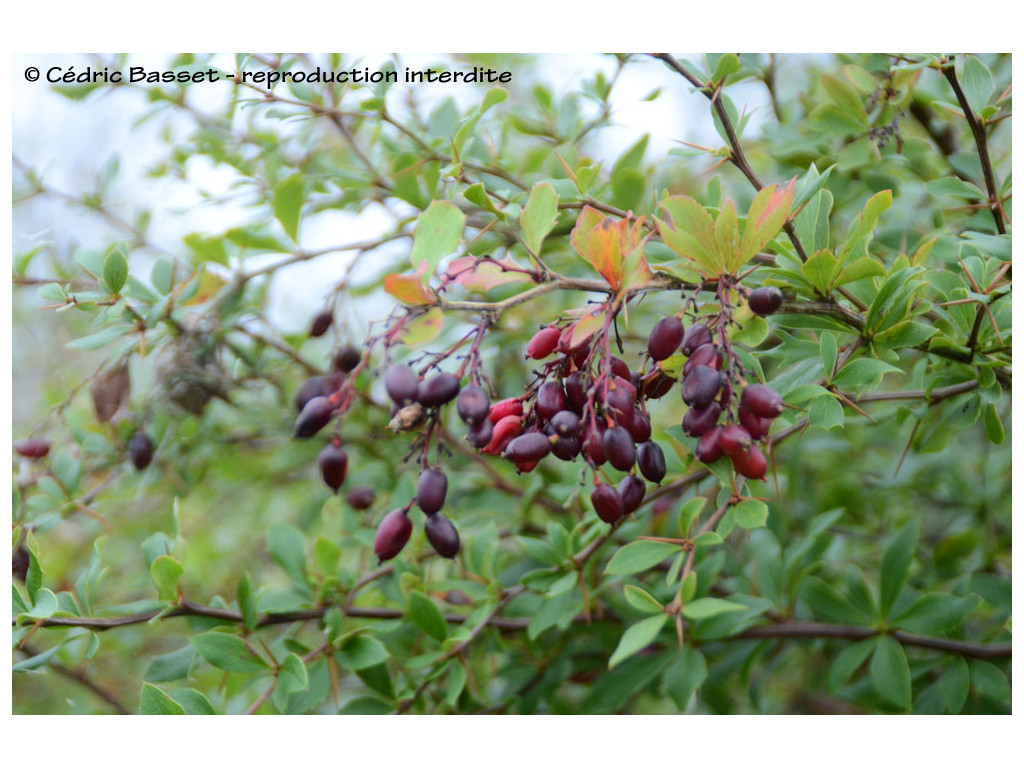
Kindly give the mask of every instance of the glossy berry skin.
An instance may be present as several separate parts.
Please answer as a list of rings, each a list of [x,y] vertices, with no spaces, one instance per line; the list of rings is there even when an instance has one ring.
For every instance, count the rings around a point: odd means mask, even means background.
[[[481,452],[494,455],[501,453],[511,440],[521,433],[522,429],[522,424],[519,416],[515,415],[509,415],[502,419],[493,426],[493,433],[490,442]]]
[[[24,440],[16,441],[13,446],[16,453],[26,458],[35,459],[39,459],[48,455],[51,445],[48,441],[41,439],[26,439]]]
[[[536,360],[542,359],[550,355],[555,349],[558,344],[562,331],[556,327],[549,326],[537,332],[531,339],[527,347],[527,357]]]
[[[581,451],[587,460],[595,466],[600,466],[606,462],[607,458],[603,443],[603,437],[605,430],[603,427],[603,422],[597,422],[601,426],[593,427],[588,421],[584,426]]]
[[[130,458],[134,467],[138,470],[142,470],[149,466],[153,458],[155,449],[151,440],[145,432],[140,430],[134,434],[129,442],[128,449]]]
[[[347,502],[355,509],[360,511],[364,511],[372,507],[375,501],[375,491],[369,486],[362,485],[351,488],[346,497]]]
[[[691,407],[702,408],[711,403],[720,390],[721,380],[718,371],[708,366],[701,365],[696,367],[685,377],[682,387],[682,400]]]
[[[572,461],[579,455],[582,443],[580,437],[578,436],[557,437],[552,441],[551,448],[551,453],[557,458],[563,461]]]
[[[706,344],[697,348],[689,358],[683,368],[682,375],[684,378],[689,375],[692,370],[698,366],[703,365],[711,367],[717,370],[721,368],[722,359],[718,349],[712,344]]]
[[[458,377],[451,373],[441,372],[419,382],[415,399],[426,408],[437,407],[446,404],[456,397],[460,389],[460,382]]]
[[[318,396],[313,398],[304,406],[295,423],[293,435],[297,438],[307,438],[316,434],[331,421],[334,411],[334,406],[327,396]]]
[[[627,471],[632,468],[636,460],[636,452],[633,439],[628,430],[621,426],[615,426],[606,430],[602,439],[604,452],[612,466],[622,471]]]
[[[327,486],[337,493],[346,478],[348,459],[347,453],[338,441],[333,441],[325,446],[319,454],[318,463],[321,476]]]
[[[460,391],[457,400],[457,411],[463,422],[470,426],[476,425],[488,419],[490,405],[489,398],[485,390],[477,385],[469,385]]]
[[[768,436],[773,420],[760,417],[741,407],[738,412],[740,425],[746,429],[754,440],[761,440]]]
[[[645,496],[646,490],[645,482],[634,475],[628,475],[620,481],[617,491],[622,501],[623,509],[624,514],[630,514],[639,508]]]
[[[566,408],[566,397],[564,389],[560,383],[550,381],[545,383],[538,389],[536,399],[536,408],[538,413],[545,419],[550,419],[557,413]]]
[[[538,432],[529,432],[513,439],[508,445],[503,453],[503,457],[516,463],[535,462],[545,457],[551,450],[550,438]]]
[[[620,377],[615,377],[609,386],[605,406],[611,411],[613,416],[620,425],[628,428],[632,422],[636,396],[636,390],[629,381]]]
[[[496,424],[503,419],[509,416],[513,416],[520,417],[523,413],[523,406],[520,399],[515,397],[502,400],[497,402],[490,407],[489,414],[489,419],[492,424]]]
[[[640,444],[645,442],[651,438],[651,423],[649,415],[636,408],[634,410],[631,422],[628,428],[635,443]]]
[[[682,428],[685,434],[692,437],[699,437],[705,434],[717,424],[721,411],[721,407],[717,402],[713,401],[702,408],[691,407],[684,416],[682,423]]]
[[[648,441],[638,446],[637,453],[637,463],[643,476],[648,480],[654,483],[660,483],[666,473],[666,466],[664,454],[660,446],[655,441]]]
[[[482,449],[488,446],[493,436],[494,426],[489,419],[485,418],[478,424],[471,427],[467,435],[467,439],[475,448]]]
[[[435,468],[426,468],[421,473],[418,480],[416,494],[416,503],[425,514],[431,515],[439,511],[444,504],[446,496],[448,484],[447,478],[443,471]]]
[[[427,539],[438,554],[443,557],[453,559],[458,554],[460,547],[460,541],[458,533],[452,522],[442,514],[436,514],[428,517],[424,524],[424,529]]]
[[[722,428],[719,438],[719,445],[722,451],[727,455],[734,457],[743,454],[752,448],[752,440],[751,436],[747,430],[736,424],[730,424]]]
[[[695,449],[695,456],[702,462],[706,464],[710,464],[724,456],[719,443],[722,430],[721,426],[715,426],[703,434],[699,440]]]
[[[767,461],[762,451],[756,445],[752,445],[748,451],[730,457],[734,468],[738,473],[750,479],[764,479],[767,471]]]
[[[682,321],[678,317],[672,316],[661,319],[654,327],[649,337],[647,346],[648,352],[653,360],[660,361],[665,359],[676,353],[684,337],[684,329]]]
[[[622,499],[617,490],[610,485],[604,484],[595,487],[591,495],[591,500],[599,518],[606,523],[612,524],[619,520],[624,514],[624,508]]]
[[[762,418],[773,419],[782,413],[785,408],[782,396],[768,385],[760,384],[752,384],[745,387],[740,397],[740,407],[749,411],[753,414]]]
[[[659,399],[668,393],[675,383],[675,379],[667,376],[659,370],[654,370],[646,376],[642,383],[642,391],[645,399]]]
[[[686,331],[681,346],[681,351],[684,355],[689,356],[699,347],[712,342],[712,335],[711,331],[706,325],[700,324],[692,324]]]
[[[420,380],[412,368],[403,364],[393,364],[386,370],[384,382],[387,393],[395,403],[401,406],[416,399]]]
[[[752,291],[748,298],[748,304],[751,310],[757,315],[764,316],[772,314],[780,308],[784,300],[784,296],[782,292],[778,287],[772,286],[762,286]]]
[[[611,356],[610,361],[610,366],[613,376],[620,377],[628,381],[631,379],[632,373],[627,363],[617,356]]]
[[[324,335],[329,329],[333,321],[333,314],[325,310],[316,315],[311,322],[309,333],[310,337],[319,337]]]
[[[565,378],[564,383],[568,406],[578,415],[582,415],[587,398],[586,391],[588,386],[588,382],[582,373],[575,371]]]
[[[382,520],[377,529],[374,542],[374,551],[378,558],[380,563],[392,559],[400,553],[411,537],[412,524],[405,509],[396,509],[386,515]]]
[[[579,435],[581,424],[579,417],[573,412],[569,410],[562,410],[552,416],[549,421],[549,425],[554,433],[560,437],[569,437]]]

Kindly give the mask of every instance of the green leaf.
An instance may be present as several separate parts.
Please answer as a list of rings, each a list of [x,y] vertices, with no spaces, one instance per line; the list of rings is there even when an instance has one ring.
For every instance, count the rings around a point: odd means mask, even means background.
[[[181,705],[155,686],[148,683],[143,683],[141,692],[140,715],[185,715],[185,710]]]
[[[652,643],[670,617],[663,613],[643,620],[629,627],[621,638],[619,643],[609,660],[608,667],[612,668]]]
[[[808,408],[808,421],[813,426],[828,430],[843,426],[845,421],[845,414],[842,404],[833,396],[816,398]]]
[[[890,328],[874,336],[873,343],[892,349],[897,349],[909,347],[916,347],[924,343],[938,332],[938,328],[914,321],[907,320],[896,324]]]
[[[866,129],[868,125],[867,112],[860,95],[852,86],[845,81],[835,76],[829,75],[823,75],[821,81],[826,92],[844,115],[854,124]]]
[[[726,612],[746,610],[747,606],[726,600],[717,598],[704,597],[686,604],[682,608],[683,615],[692,620],[701,620],[710,618]]]
[[[448,638],[448,626],[443,614],[440,609],[431,599],[421,592],[417,591],[411,591],[408,597],[407,612],[410,619],[423,631],[429,636],[441,642]]]
[[[807,577],[801,585],[800,592],[800,597],[811,609],[815,615],[827,621],[838,623],[851,623],[861,625],[871,624],[871,617],[865,614],[859,609],[844,595],[831,585],[815,577]]]
[[[848,681],[850,677],[865,661],[877,645],[877,637],[871,637],[847,647],[830,662],[827,680],[828,690],[834,694]]]
[[[835,367],[838,354],[838,345],[834,334],[826,331],[821,334],[819,345],[820,353],[823,363],[823,369],[826,375],[826,379],[830,380]],[[816,393],[817,397],[828,392],[819,387],[821,391]],[[799,402],[799,400],[792,400],[792,393],[786,397],[788,401]]]
[[[418,269],[422,263],[428,267],[423,274],[423,282],[427,283],[442,259],[456,251],[461,240],[466,219],[460,209],[451,202],[434,200],[419,217],[414,233],[410,260],[414,269]]]
[[[690,699],[708,677],[707,661],[701,652],[694,648],[687,646],[680,652],[678,657],[665,672],[663,678],[665,685],[666,691],[676,704],[680,711],[685,710],[689,703]]]
[[[645,590],[639,587],[632,585],[626,585],[624,589],[624,594],[627,601],[635,608],[645,613],[658,613],[663,611],[663,605]]]
[[[48,664],[51,658],[57,654],[61,649],[61,645],[59,644],[12,665],[11,672],[25,672],[40,668]]]
[[[194,689],[181,689],[172,692],[171,697],[179,704],[183,707],[185,715],[214,715],[218,714],[217,712],[206,696]]]
[[[24,615],[33,618],[47,618],[52,615],[58,610],[59,604],[56,596],[50,589],[43,587],[38,590],[34,601],[32,610]]]
[[[1001,445],[1004,440],[1005,434],[1002,422],[997,408],[995,404],[989,404],[984,407],[984,423],[987,437],[994,445]]]
[[[870,677],[875,688],[884,699],[902,710],[908,709],[911,704],[911,682],[909,665],[902,647],[896,640],[886,635],[878,637],[876,648],[870,664]]]
[[[738,254],[729,260],[730,271],[734,272],[748,262],[761,249],[779,233],[789,214],[794,194],[795,178],[779,189],[775,184],[765,187],[756,195],[749,208]]]
[[[384,662],[388,659],[388,653],[383,644],[374,638],[364,634],[360,634],[347,639],[336,654],[340,664],[347,669],[354,671],[368,668]]]
[[[641,540],[629,543],[616,552],[606,567],[605,572],[611,575],[629,575],[647,570],[680,550],[679,545],[665,542]]]
[[[104,328],[97,333],[71,340],[64,345],[68,348],[76,350],[87,351],[97,350],[123,337],[135,329],[125,325],[113,325]]]
[[[26,590],[30,600],[34,602],[42,583],[43,573],[36,554],[30,549],[29,551],[29,567],[25,581]]]
[[[184,243],[191,249],[195,257],[193,263],[200,263],[210,261],[228,266],[229,262],[227,250],[222,237],[209,237],[196,233],[192,233],[183,238]]]
[[[954,714],[960,713],[966,703],[970,686],[970,676],[967,662],[963,657],[953,656],[947,669],[940,679],[940,688],[947,712]]]
[[[931,196],[946,196],[969,200],[984,200],[988,197],[975,185],[956,176],[947,176],[925,183],[925,189]]]
[[[148,666],[143,676],[144,680],[148,682],[168,682],[185,678],[189,673],[196,656],[195,649],[190,643],[179,649],[154,657]]]
[[[218,668],[233,672],[248,673],[264,671],[267,667],[264,661],[249,650],[241,638],[235,635],[214,631],[210,631],[192,637],[191,641],[197,652],[209,663]]]
[[[893,625],[912,632],[937,635],[952,629],[961,624],[981,603],[981,598],[976,595],[957,596],[945,593],[931,592],[921,596],[891,621]]]
[[[811,199],[796,218],[794,223],[799,237],[808,253],[812,253],[830,249],[830,216],[833,203],[833,195],[827,190],[822,190]],[[794,206],[798,205],[794,200]]]
[[[993,79],[991,73],[986,66],[977,56],[967,54],[959,57],[956,62],[959,79],[965,96],[972,111],[976,114],[982,111],[987,104],[994,90]]]
[[[901,369],[887,363],[870,358],[859,358],[846,363],[833,380],[833,384],[842,389],[853,389],[858,390],[876,388],[881,382],[884,375],[891,372],[900,373]]]
[[[309,687],[309,677],[304,662],[296,653],[289,653],[282,664],[278,676],[278,686],[282,687],[285,692],[290,694],[305,690]]]
[[[994,664],[976,659],[972,659],[969,663],[972,684],[980,697],[994,701],[1009,703],[1011,695],[1011,688],[1005,674]]]
[[[242,615],[244,625],[248,631],[252,631],[256,628],[258,621],[258,614],[257,601],[252,591],[249,575],[246,572],[240,579],[236,591],[236,595],[240,612]]]
[[[316,572],[323,576],[331,576],[335,574],[337,570],[341,555],[341,549],[337,544],[323,536],[319,536],[315,542],[313,553],[314,565]]]
[[[383,663],[355,671],[357,676],[372,690],[390,699],[394,697],[394,688],[392,684],[390,670],[387,663]]]
[[[306,555],[306,542],[304,536],[297,528],[282,522],[276,522],[269,527],[267,534],[268,547],[271,555],[278,564],[284,569],[295,584],[308,590],[305,561]]]
[[[673,196],[660,201],[660,207],[669,215],[667,220],[655,219],[661,239],[671,250],[684,257],[693,260],[701,270],[710,275],[719,275],[725,266],[725,262],[718,250],[714,222],[708,212],[697,201],[685,196]]]
[[[764,502],[754,499],[747,499],[734,506],[733,510],[735,523],[742,528],[749,529],[765,527],[768,516],[768,507]]]
[[[881,614],[884,619],[888,617],[892,607],[904,586],[917,543],[918,529],[916,519],[903,526],[885,552],[882,562],[880,581]]]
[[[281,224],[286,233],[293,242],[297,242],[301,210],[305,197],[305,190],[306,182],[303,174],[299,173],[287,177],[274,188],[273,207],[275,216]]]
[[[858,221],[848,234],[846,242],[838,255],[839,263],[844,265],[851,260],[869,255],[867,247],[874,234],[874,230],[882,213],[892,205],[892,190],[884,190],[871,197],[867,202]]]
[[[806,172],[797,179],[792,206],[793,210],[800,210],[804,204],[816,197],[823,189],[835,166],[830,166],[822,173],[818,172],[816,165],[812,162]],[[820,209],[827,203],[827,210],[831,210],[833,200],[830,192],[827,199],[822,199],[816,208]],[[827,237],[826,241],[814,246],[810,246],[805,242],[806,246],[812,251],[828,247]],[[799,216],[796,221],[799,235]],[[811,219],[818,219],[815,214]],[[801,235],[801,240],[805,239]]]
[[[711,77],[711,81],[715,83],[719,83],[727,77],[740,70],[740,62],[736,54],[730,53],[726,53],[719,58],[715,64]]]
[[[118,246],[114,246],[107,253],[103,263],[103,279],[112,295],[118,295],[127,281],[128,275],[128,264],[125,255]]]
[[[832,287],[843,285],[870,277],[885,276],[885,269],[883,264],[872,257],[864,256],[853,261],[845,266],[832,281]]]
[[[457,153],[461,154],[467,142],[472,135],[478,121],[491,107],[506,100],[508,96],[508,92],[504,88],[496,87],[487,91],[480,107],[472,111],[466,118],[457,131],[452,141],[454,147]]]
[[[182,566],[172,557],[165,555],[155,558],[150,568],[151,579],[157,588],[159,600],[175,600],[177,596],[177,587],[178,581],[183,572]]]
[[[521,212],[520,221],[527,247],[536,255],[540,254],[544,239],[553,228],[557,218],[558,212],[557,206],[559,197],[552,186],[547,183],[539,183],[533,187],[526,205]]]
[[[368,695],[354,698],[348,701],[340,710],[338,714],[347,715],[382,715],[390,713],[394,710],[394,705],[377,697]]]

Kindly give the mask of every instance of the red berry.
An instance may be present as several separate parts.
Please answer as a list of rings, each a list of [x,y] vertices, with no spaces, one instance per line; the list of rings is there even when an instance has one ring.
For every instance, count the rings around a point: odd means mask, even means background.
[[[350,489],[347,495],[346,500],[354,509],[362,511],[369,509],[375,503],[375,491],[369,486],[362,485],[356,486]]]
[[[684,330],[682,321],[678,317],[672,316],[664,318],[657,323],[652,330],[648,340],[647,348],[652,360],[659,361],[665,359],[676,353],[684,337]]]
[[[536,399],[536,408],[538,413],[545,419],[550,419],[557,413],[566,408],[566,396],[563,388],[560,383],[550,381],[545,383],[538,389]]]
[[[386,515],[382,520],[377,529],[374,542],[374,550],[381,563],[391,559],[398,555],[410,539],[412,531],[412,524],[405,509],[396,509]]]
[[[447,403],[454,399],[459,392],[460,386],[459,378],[452,373],[442,372],[419,382],[415,399],[426,408],[433,407],[438,407]]]
[[[489,412],[489,419],[492,424],[496,424],[507,416],[513,415],[517,417],[523,415],[523,408],[522,401],[518,398],[513,397],[499,401],[491,406]]]
[[[666,466],[664,454],[660,446],[653,440],[640,444],[637,450],[637,463],[643,476],[648,480],[654,483],[660,483],[666,473]]]
[[[527,347],[527,357],[537,360],[542,359],[548,356],[555,350],[562,332],[559,328],[552,326],[548,326],[537,332],[531,339]]]
[[[701,408],[709,404],[715,398],[721,386],[721,379],[718,371],[708,366],[702,365],[693,369],[684,379],[682,387],[682,398],[684,402],[693,407]]]
[[[620,377],[628,381],[631,377],[632,373],[628,365],[620,358],[616,356],[611,356],[610,361],[610,365],[612,373],[615,376]]]
[[[734,468],[738,473],[750,479],[764,479],[767,469],[767,462],[765,457],[761,450],[756,445],[752,445],[748,451],[735,455],[730,457]]]
[[[493,426],[493,433],[490,441],[482,451],[484,453],[496,455],[502,452],[507,444],[522,431],[522,424],[518,415],[510,415],[505,417]]]
[[[785,408],[782,396],[772,388],[763,384],[752,384],[744,388],[740,398],[740,406],[755,415],[764,418],[773,419],[782,413]]]
[[[717,370],[721,368],[722,359],[718,349],[712,344],[706,344],[697,348],[689,358],[683,368],[682,375],[685,379],[696,366],[705,365],[711,367]]]
[[[20,455],[27,458],[36,459],[42,458],[48,455],[51,446],[48,441],[41,439],[27,439],[16,441],[13,446],[15,451]]]
[[[487,420],[490,405],[488,396],[485,390],[477,385],[470,385],[460,391],[457,400],[457,412],[465,424],[472,426]]]
[[[711,343],[712,339],[712,335],[710,330],[706,325],[700,324],[694,324],[687,328],[681,345],[681,352],[685,355],[689,356],[700,346]]]
[[[782,291],[778,287],[772,286],[762,286],[752,291],[748,298],[748,304],[750,308],[755,314],[763,316],[769,315],[777,311],[782,305],[784,298]]]
[[[508,445],[502,455],[509,460],[517,463],[538,461],[546,456],[550,451],[551,447],[550,438],[538,432],[529,432],[513,439]]]
[[[734,424],[730,424],[722,428],[719,438],[719,445],[722,451],[731,457],[735,457],[744,453],[750,450],[752,446],[752,439],[750,433],[741,426]]]
[[[295,423],[294,436],[298,438],[307,438],[314,435],[330,422],[335,409],[328,397],[322,396],[317,396],[308,401],[300,413]]]
[[[769,434],[772,422],[772,420],[757,416],[741,406],[738,411],[740,424],[748,431],[754,440],[762,440]]]
[[[319,470],[324,481],[336,494],[346,479],[348,458],[347,453],[338,441],[334,441],[324,446],[319,455]]]
[[[633,439],[628,430],[621,426],[614,426],[606,430],[603,436],[602,441],[605,454],[613,467],[622,471],[627,471],[632,468],[636,460],[636,452]]]
[[[450,520],[440,513],[428,517],[424,524],[424,529],[427,539],[438,554],[443,557],[452,559],[458,554],[460,547],[460,540],[457,530]]]
[[[325,310],[316,315],[311,322],[309,333],[310,337],[319,337],[324,335],[330,327],[333,321],[333,314],[329,311]]]
[[[623,500],[615,488],[606,484],[602,484],[595,487],[591,495],[591,501],[600,519],[607,523],[614,523],[622,517],[624,513]]]
[[[620,482],[618,486],[617,491],[622,501],[623,509],[624,514],[629,514],[635,511],[640,505],[645,497],[646,489],[645,483],[639,478],[634,475],[627,475]]]
[[[416,501],[421,510],[429,516],[441,510],[445,500],[448,486],[447,478],[443,471],[435,468],[426,468],[421,473],[418,480],[416,494]]]
[[[714,426],[700,437],[695,449],[695,456],[702,462],[706,464],[710,464],[722,457],[723,454],[719,442],[722,430],[721,426]]]
[[[419,378],[410,366],[402,364],[393,364],[387,369],[384,380],[387,393],[396,404],[403,405],[417,398]]]

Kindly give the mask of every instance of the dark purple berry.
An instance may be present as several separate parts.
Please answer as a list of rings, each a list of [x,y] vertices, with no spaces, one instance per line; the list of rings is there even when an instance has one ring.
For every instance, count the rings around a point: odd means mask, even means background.
[[[465,424],[472,426],[488,420],[490,404],[488,395],[484,389],[477,385],[470,385],[460,391],[457,400],[457,412]]]
[[[537,360],[542,359],[548,356],[555,350],[562,332],[559,328],[552,326],[548,326],[537,332],[531,339],[527,347],[527,357]]]
[[[550,438],[538,432],[528,432],[511,440],[502,455],[511,461],[518,463],[536,462],[545,457],[551,450]]]
[[[364,511],[372,507],[375,501],[375,494],[374,489],[369,486],[362,485],[356,486],[350,489],[346,497],[347,502],[356,510]]]
[[[660,446],[655,441],[648,441],[638,446],[637,453],[637,463],[641,472],[646,479],[654,483],[660,483],[666,473],[666,466],[664,454]]]
[[[579,455],[581,448],[581,440],[579,436],[559,437],[557,436],[551,444],[551,453],[559,459],[563,461],[572,461]]]
[[[48,441],[41,439],[27,439],[16,441],[13,446],[15,451],[20,455],[27,458],[36,459],[42,458],[48,455],[51,445]]]
[[[634,410],[631,422],[628,428],[632,436],[635,443],[639,444],[645,442],[650,439],[652,431],[651,426],[650,416],[637,408]]]
[[[441,372],[420,382],[417,389],[416,400],[426,408],[444,405],[454,399],[459,392],[460,386],[459,378],[453,374],[446,372]]]
[[[642,391],[644,399],[659,399],[669,392],[676,380],[666,375],[659,370],[655,369],[646,376],[642,383]]]
[[[318,396],[308,401],[300,413],[295,423],[294,436],[298,438],[307,438],[314,435],[330,422],[334,412],[334,406],[328,397]]]
[[[310,337],[319,337],[324,335],[329,329],[333,321],[333,314],[329,311],[325,310],[316,315],[311,322],[309,333]]]
[[[684,402],[692,407],[702,408],[710,403],[718,393],[721,383],[718,371],[708,366],[701,366],[694,368],[683,381],[682,390],[682,398]]]
[[[686,331],[681,346],[681,352],[685,355],[689,356],[700,346],[711,343],[712,339],[712,335],[711,331],[706,325],[700,324],[692,324]]]
[[[403,364],[392,364],[386,371],[384,380],[386,392],[397,405],[404,405],[416,399],[420,380],[413,369]]]
[[[763,453],[756,445],[752,445],[749,450],[730,457],[734,468],[738,473],[750,479],[764,479],[767,469],[767,462]]]
[[[762,286],[752,291],[748,298],[748,304],[751,310],[757,315],[764,316],[772,314],[780,308],[783,302],[784,298],[782,291],[778,287],[772,286]]]
[[[359,349],[349,346],[336,353],[333,359],[332,364],[335,369],[344,373],[349,373],[357,367],[362,359],[362,353]]]
[[[745,387],[740,397],[740,406],[753,414],[762,418],[773,419],[782,413],[785,407],[782,396],[770,386],[762,384],[753,384]]]
[[[396,509],[386,515],[382,520],[377,529],[374,542],[374,551],[381,563],[391,559],[398,555],[410,539],[412,531],[412,524],[405,509]]]
[[[347,453],[341,445],[339,441],[335,440],[328,444],[320,451],[318,463],[321,475],[327,486],[337,493],[346,478],[348,459]]]
[[[657,323],[652,330],[648,340],[647,348],[652,360],[661,361],[676,353],[684,337],[684,330],[682,321],[678,317],[672,316],[664,318]]]
[[[731,457],[735,457],[748,451],[752,446],[752,439],[750,433],[741,426],[734,424],[729,424],[723,428],[719,438],[719,445],[722,451]]]
[[[636,458],[636,453],[633,439],[628,430],[620,425],[606,429],[602,441],[605,453],[613,467],[622,471],[628,471],[634,465]]]
[[[578,415],[582,415],[583,410],[587,399],[586,391],[588,386],[587,380],[581,372],[575,371],[565,378],[564,382],[568,405]]]
[[[332,394],[328,389],[328,382],[327,377],[321,376],[317,376],[309,379],[304,382],[296,393],[294,401],[297,412],[301,412],[307,403],[315,397],[320,396],[326,397]]]
[[[624,513],[623,501],[617,490],[610,485],[603,484],[595,487],[591,495],[591,501],[599,518],[606,523],[614,523],[622,517]]]
[[[719,442],[720,436],[723,429],[719,426],[714,426],[702,435],[698,441],[695,451],[696,458],[706,464],[710,464],[722,457],[723,454]]]
[[[606,430],[603,420],[598,422],[596,427],[590,422],[586,422],[584,426],[583,437],[581,451],[589,462],[595,466],[599,466],[605,463],[607,459],[603,444],[603,436]]]
[[[682,375],[684,378],[689,375],[692,370],[698,366],[705,365],[720,370],[722,361],[721,356],[717,348],[712,344],[706,344],[697,348],[689,358],[683,368]]]
[[[640,505],[645,497],[646,489],[645,483],[639,478],[634,475],[628,475],[619,482],[617,490],[622,502],[624,514],[629,514],[635,511]]]
[[[152,460],[154,455],[154,446],[151,439],[145,432],[140,430],[135,433],[129,442],[128,449],[131,461],[135,468],[140,471],[148,467]]]
[[[546,382],[537,390],[536,405],[537,412],[545,419],[549,419],[559,412],[566,408],[566,397],[565,392],[561,384],[556,382]]]
[[[717,424],[721,411],[721,406],[716,402],[712,401],[702,408],[691,407],[684,416],[682,423],[682,427],[685,434],[692,437],[699,437],[705,434]]]
[[[616,356],[611,356],[610,363],[612,374],[625,380],[629,381],[632,375],[632,373],[628,365],[620,358]]]
[[[453,559],[458,554],[460,547],[460,541],[458,533],[452,522],[442,514],[436,514],[428,517],[424,524],[424,529],[427,539],[438,554],[443,557]]]
[[[553,433],[561,437],[567,437],[579,435],[581,425],[579,417],[573,412],[569,410],[563,410],[558,412],[550,418],[549,425],[552,429]]]
[[[31,564],[29,551],[23,545],[19,545],[14,551],[12,555],[12,577],[25,583]]]
[[[422,511],[428,515],[432,515],[440,510],[444,504],[446,496],[448,484],[447,478],[443,471],[435,468],[426,468],[421,473],[418,480],[416,494],[416,502]]]
[[[471,427],[467,435],[467,440],[476,448],[481,449],[487,446],[490,442],[493,435],[494,426],[487,417],[478,424]]]

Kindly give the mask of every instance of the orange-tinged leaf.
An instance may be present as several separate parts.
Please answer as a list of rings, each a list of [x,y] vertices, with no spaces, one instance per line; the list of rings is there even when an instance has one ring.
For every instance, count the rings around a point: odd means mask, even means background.
[[[600,312],[591,312],[576,323],[570,338],[569,345],[569,349],[573,350],[577,349],[588,341],[603,327],[604,319],[604,314]]]
[[[642,254],[643,246],[647,239],[643,229],[643,217],[633,220],[630,215],[624,219],[616,219],[602,214],[589,206],[585,206],[582,210],[570,238],[579,255],[596,269],[615,291],[622,287],[626,258],[639,250],[641,255],[633,261],[631,280],[633,284],[650,279],[652,273]]]
[[[519,282],[532,282],[533,280],[529,275],[519,271],[506,271],[510,268],[521,271],[522,267],[509,257],[502,260],[482,259],[472,256],[465,256],[452,261],[447,268],[447,274],[452,278],[454,282],[472,291],[485,292],[500,285]]]
[[[789,213],[794,198],[795,178],[779,189],[775,184],[763,188],[753,200],[749,209],[739,250],[734,260],[728,265],[733,273],[748,262],[762,248],[775,237],[783,226]]]
[[[422,284],[423,276],[429,267],[424,261],[415,273],[391,274],[385,276],[383,284],[386,292],[406,304],[426,304],[431,305],[435,303],[434,295]]]
[[[180,303],[191,306],[202,304],[215,296],[226,284],[225,280],[208,269],[202,269],[199,274],[198,278],[199,284],[196,293],[189,299]]]

